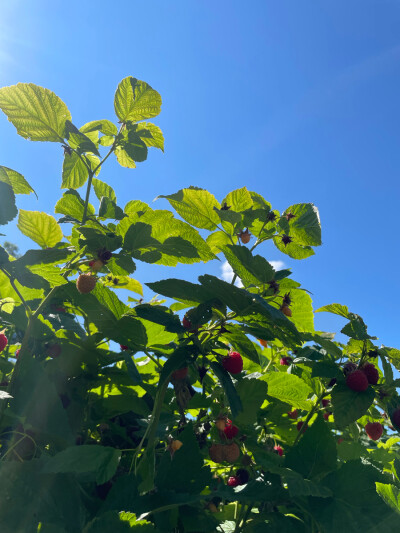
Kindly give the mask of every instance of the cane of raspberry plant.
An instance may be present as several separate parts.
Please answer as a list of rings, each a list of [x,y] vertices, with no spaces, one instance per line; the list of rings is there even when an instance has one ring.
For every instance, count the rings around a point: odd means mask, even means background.
[[[243,360],[239,352],[230,352],[227,356],[222,359],[222,365],[225,369],[228,372],[232,374],[236,374],[240,373],[243,369]]]
[[[369,385],[367,377],[361,370],[355,370],[349,374],[346,379],[346,383],[349,388],[354,391],[358,392],[362,392],[367,389]]]
[[[383,433],[383,426],[378,422],[370,422],[366,424],[365,429],[366,433],[370,439],[375,441],[379,440]]]

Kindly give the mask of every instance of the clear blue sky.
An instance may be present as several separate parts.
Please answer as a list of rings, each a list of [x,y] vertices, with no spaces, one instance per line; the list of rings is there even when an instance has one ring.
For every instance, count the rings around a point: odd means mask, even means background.
[[[364,317],[371,332],[387,345],[399,346],[400,292],[399,270],[400,129],[400,3],[394,0],[258,0],[245,3],[234,0],[81,1],[15,0],[0,3],[0,84],[11,85],[20,81],[37,83],[54,91],[66,102],[78,127],[91,119],[113,118],[113,95],[119,80],[130,74],[151,84],[163,97],[163,113],[154,121],[163,129],[166,140],[165,154],[151,149],[148,161],[133,170],[123,169],[113,162],[100,175],[114,186],[120,201],[133,198],[151,202],[158,194],[168,194],[190,185],[207,188],[220,199],[231,189],[245,186],[264,195],[279,211],[296,202],[312,202],[320,208],[324,242],[314,257],[301,261],[289,260],[272,246],[264,249],[268,260],[282,260],[295,271],[293,277],[314,294],[315,307],[338,301]],[[38,192],[39,202],[33,196],[17,198],[19,207],[32,210],[50,210],[60,194],[62,151],[56,144],[31,143],[19,137],[3,115],[0,119],[0,163],[22,173]],[[188,279],[206,271],[220,276],[220,266],[216,262],[173,271],[155,267],[140,267],[137,277],[141,282],[180,275]],[[320,314],[316,326],[332,331],[343,326],[341,319]],[[6,237],[25,249],[31,244],[19,236],[14,224],[8,224]]]

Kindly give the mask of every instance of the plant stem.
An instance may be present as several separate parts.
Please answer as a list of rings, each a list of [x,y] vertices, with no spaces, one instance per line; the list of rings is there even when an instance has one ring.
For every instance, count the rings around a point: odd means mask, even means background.
[[[87,213],[89,200],[91,188],[92,181],[94,174],[94,172],[90,171],[87,185],[85,201],[84,210],[82,218],[82,225],[85,224],[87,217]]]
[[[315,404],[311,410],[308,414],[297,436],[293,444],[293,446],[295,446],[303,434],[306,429],[307,425],[307,424],[312,417],[318,409],[320,405],[321,400],[323,399],[326,394],[326,391],[324,390],[317,399]]]

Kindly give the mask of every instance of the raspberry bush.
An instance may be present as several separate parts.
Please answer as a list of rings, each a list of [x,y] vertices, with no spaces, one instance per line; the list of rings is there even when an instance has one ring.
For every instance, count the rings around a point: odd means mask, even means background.
[[[370,335],[362,318],[336,302],[316,311],[340,314],[347,321],[341,332],[348,342],[338,342],[333,334],[314,330],[312,298],[293,278],[290,270],[276,271],[258,251],[270,239],[281,252],[301,261],[312,255],[322,239],[317,207],[307,203],[294,204],[281,213],[259,194],[244,188],[232,191],[219,201],[208,191],[192,186],[164,197],[174,211],[155,209],[135,198],[120,206],[112,187],[98,177],[108,157],[116,157],[121,166],[132,168],[147,158],[149,148],[164,149],[163,133],[151,121],[161,110],[161,96],[146,83],[129,76],[120,82],[114,100],[116,123],[98,119],[79,127],[74,125],[68,108],[53,92],[30,83],[0,88],[0,107],[20,135],[32,141],[60,143],[64,150],[61,185],[64,191],[51,214],[17,209],[16,195],[35,192],[19,171],[0,166],[0,223],[4,225],[18,217],[18,229],[36,245],[17,259],[0,247],[0,530],[4,533],[196,532],[391,533],[400,529],[400,462],[399,458],[400,404],[393,367],[400,368],[400,351],[377,343],[376,337]],[[173,277],[143,285],[133,276],[139,260],[150,268],[219,260],[227,260],[235,273],[231,284],[207,273],[190,282]]]

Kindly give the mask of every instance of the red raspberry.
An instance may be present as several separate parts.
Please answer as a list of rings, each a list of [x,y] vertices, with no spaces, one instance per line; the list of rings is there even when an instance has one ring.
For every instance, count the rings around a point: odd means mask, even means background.
[[[275,445],[274,448],[275,451],[279,456],[283,456],[283,448],[279,445]]]
[[[376,367],[371,363],[365,363],[360,369],[366,376],[369,384],[375,385],[378,383],[379,377],[379,373]]]
[[[8,339],[7,338],[4,334],[5,333],[1,333],[0,336],[0,352],[4,350],[8,343]]]
[[[236,477],[232,476],[228,478],[227,485],[231,487],[235,487],[239,485],[239,481]]]
[[[369,438],[375,441],[379,440],[383,433],[383,427],[379,422],[375,422],[371,423],[371,422],[366,424],[365,429],[366,432]]]
[[[185,315],[182,320],[182,323],[183,327],[189,331],[191,331],[193,327],[191,322]]]
[[[280,365],[283,366],[289,366],[291,363],[292,362],[292,358],[287,356],[288,357],[282,357],[280,360]]]
[[[327,407],[330,403],[330,400],[326,399],[322,399],[322,405],[323,407]]]
[[[20,349],[17,349],[15,352],[15,358],[17,359],[19,355],[20,351]]]
[[[329,420],[329,416],[331,415],[331,412],[326,412],[323,414],[323,418],[327,421]]]
[[[365,391],[368,387],[369,383],[366,375],[360,370],[355,370],[348,375],[346,379],[346,383],[348,387],[352,390],[359,392]]]
[[[182,368],[177,370],[173,372],[171,378],[174,380],[181,380],[186,378],[188,374],[188,367],[184,367]]]
[[[289,417],[289,418],[293,419],[293,420],[298,418],[298,411],[299,410],[295,409],[294,410],[287,413]]]
[[[227,439],[232,439],[237,435],[239,430],[237,426],[233,425],[231,421],[228,419],[225,427],[223,431]]]
[[[344,440],[344,439],[340,437],[337,441],[337,444],[340,445]]]
[[[128,346],[120,344],[120,349],[124,351],[128,350],[129,348]]]
[[[236,374],[240,373],[243,369],[243,360],[239,352],[230,352],[227,357],[224,357],[222,361],[222,365],[228,372],[232,374]]]

